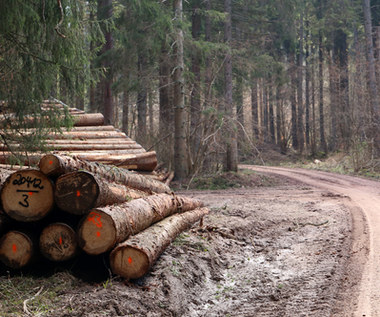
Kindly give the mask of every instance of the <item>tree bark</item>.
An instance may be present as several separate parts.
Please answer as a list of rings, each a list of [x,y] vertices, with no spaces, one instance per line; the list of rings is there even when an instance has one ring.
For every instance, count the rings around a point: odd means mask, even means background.
[[[42,255],[48,259],[52,261],[64,261],[68,260],[72,258],[77,254],[78,250],[78,246],[75,232],[72,227],[64,223],[52,223],[45,227],[42,231],[40,235],[39,242],[39,248]]]
[[[129,92],[126,88],[123,94],[123,103],[122,126],[122,130],[127,136],[129,133]]]
[[[32,169],[26,169],[14,172],[5,181],[1,189],[1,199],[4,212],[10,217],[18,221],[27,222],[35,221],[43,218],[50,212],[54,205],[53,192],[53,186],[50,180],[40,171]]]
[[[192,63],[191,68],[194,78],[191,92],[190,111],[191,119],[190,117],[191,148],[192,162],[194,162],[194,158],[196,157],[199,150],[201,139],[201,129],[200,125],[201,117],[201,60],[201,53],[196,45],[194,46],[192,54]],[[201,22],[200,5],[199,1],[195,1],[193,6],[192,19],[192,37],[194,41],[198,41],[200,37],[201,27]],[[197,167],[192,166],[192,170]]]
[[[110,263],[112,272],[129,280],[139,278],[146,274],[166,248],[178,235],[192,226],[196,222],[205,216],[210,211],[206,208],[200,208],[181,214],[174,215],[163,220],[140,233],[130,238],[116,247],[110,254]]]
[[[321,150],[325,153],[327,153],[327,144],[325,138],[324,114],[324,87],[323,66],[323,59],[324,61],[323,52],[323,46],[322,33],[320,30],[319,35],[319,114],[320,136],[320,142]]]
[[[380,119],[380,114],[379,97],[376,79],[376,75],[374,54],[373,47],[372,26],[371,11],[370,4],[370,0],[363,0],[362,3],[364,15],[364,23],[366,40],[367,52],[369,85],[370,93],[371,106],[372,116],[372,125],[371,129],[372,135],[375,140],[375,147],[378,153],[380,153],[380,135],[379,131]]]
[[[224,10],[226,14],[226,17],[224,25],[224,38],[225,42],[228,47],[227,52],[225,58],[225,67],[224,71],[225,85],[225,112],[227,121],[226,134],[226,165],[225,167],[226,171],[233,171],[237,172],[238,168],[238,152],[237,148],[236,115],[236,107],[234,106],[232,94],[232,56],[231,52],[232,30],[232,25],[231,14],[232,16],[231,0],[224,0]]]
[[[123,241],[129,236],[137,233],[145,229],[155,223],[174,213],[187,211],[202,206],[201,202],[190,198],[164,194],[158,194],[135,200],[119,205],[108,206],[101,208],[92,209],[90,213],[81,222],[79,226],[78,233],[79,245],[87,254],[100,254],[113,248],[114,245]]]
[[[291,92],[290,91],[291,97],[291,127],[292,145],[294,149],[298,149],[299,145],[298,138],[297,110],[296,91],[297,82],[296,78],[295,59],[295,57],[293,51],[290,55],[290,60],[291,66],[290,64],[291,88],[290,86]]]
[[[33,238],[27,234],[20,231],[13,230],[6,233],[0,240],[0,261],[5,265],[13,269],[18,269],[24,267],[30,263],[33,259],[35,254],[36,245]]]
[[[297,107],[298,105],[297,114],[297,130],[298,148],[301,154],[304,149],[304,137],[303,116],[304,112],[303,99],[303,65],[304,55],[303,51],[304,47],[303,48],[304,38],[304,28],[303,13],[301,9],[300,26],[300,38],[299,42],[298,63],[297,89]]]
[[[177,22],[176,31],[176,41],[174,46],[175,66],[173,71],[174,91],[174,95],[173,99],[174,105],[174,123],[175,127],[174,142],[174,165],[175,177],[178,179],[182,179],[186,177],[188,172],[186,141],[186,116],[184,94],[184,75],[183,77],[184,68],[183,33],[181,24],[182,22],[182,0],[174,0],[174,17]]]
[[[114,106],[112,98],[112,91],[111,89],[113,78],[112,66],[109,58],[105,58],[103,64],[107,71],[106,76],[103,81],[103,89],[104,119],[106,124],[113,124],[114,112]],[[100,20],[108,20],[112,18],[113,14],[113,9],[112,0],[98,0],[99,6],[99,12],[98,12]],[[102,54],[108,54],[113,48],[113,37],[110,28],[106,29],[108,30],[103,30],[105,37],[105,44],[102,50]]]
[[[139,52],[138,56],[137,71],[138,72],[139,88],[137,95],[137,99],[136,103],[137,107],[137,133],[136,138],[137,142],[144,144],[146,143],[147,133],[147,90],[144,81],[145,81],[144,74],[145,69],[146,65],[146,58],[143,52]]]
[[[89,172],[83,171],[76,171],[62,175],[57,179],[55,189],[55,202],[60,209],[69,213],[79,215],[83,215],[93,208],[103,206],[114,204],[118,204],[129,201],[136,198],[140,198],[146,196],[146,193],[141,191],[135,190],[122,185],[113,184],[105,181]]]
[[[169,187],[158,181],[144,177],[144,176],[130,171],[112,166],[108,166],[91,162],[84,161],[79,159],[66,156],[61,156],[52,154],[48,154],[41,158],[39,165],[40,170],[45,174],[54,177],[67,173],[79,170],[85,170],[105,179],[105,180],[133,188],[150,193],[170,193],[171,191]]]
[[[74,124],[75,127],[90,126],[103,126],[105,121],[105,117],[100,113],[90,113],[88,114],[83,114],[75,115],[73,116]]]
[[[258,81],[254,80],[251,86],[251,101],[252,121],[252,126],[253,134],[256,138],[257,140],[259,137],[258,119],[259,114],[258,109],[258,105],[257,86],[257,82]]]

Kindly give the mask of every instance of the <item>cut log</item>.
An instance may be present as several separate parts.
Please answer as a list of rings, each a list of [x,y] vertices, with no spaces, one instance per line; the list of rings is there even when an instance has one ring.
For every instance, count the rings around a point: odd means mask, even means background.
[[[121,138],[123,139],[117,138],[114,139],[112,138],[108,139],[98,139],[82,140],[78,139],[72,140],[47,140],[47,144],[49,145],[60,144],[76,144],[74,145],[81,144],[103,144],[101,145],[108,144],[121,144],[130,145],[137,144],[136,142],[128,138]]]
[[[169,187],[158,181],[144,177],[144,176],[121,168],[113,167],[86,161],[66,156],[61,156],[52,154],[48,154],[41,158],[39,165],[40,170],[47,175],[55,177],[66,173],[78,170],[85,170],[93,173],[100,177],[105,179],[108,181],[113,182],[150,193],[154,192],[157,193],[170,193],[171,191]]]
[[[78,215],[83,215],[88,212],[91,208],[126,202],[134,199],[143,197],[147,195],[145,192],[139,191],[120,185],[107,182],[87,171],[76,171],[62,175],[57,179],[55,189],[55,202],[60,209],[67,212]]]
[[[128,169],[148,171],[153,171],[157,165],[157,161],[156,152],[152,151],[153,152],[148,152],[136,154],[114,155],[112,154],[107,156],[92,154],[92,153],[81,155],[76,155],[79,159],[99,162],[105,164],[113,165],[124,168]]]
[[[69,130],[65,129],[64,131],[72,131],[76,132],[85,131],[117,131],[114,126],[110,125],[103,125],[101,126],[75,126]]]
[[[126,137],[125,133],[116,131],[70,131],[66,132],[61,133],[53,134],[49,135],[49,139],[84,139],[82,140],[89,139],[96,139],[117,138],[124,138]]]
[[[138,148],[124,149],[115,150],[117,149],[108,149],[101,150],[91,151],[91,149],[77,150],[59,149],[58,145],[57,148],[54,152],[58,154],[65,155],[70,155],[89,160],[95,160],[99,159],[106,160],[110,157],[119,156],[124,158],[127,160],[141,157],[144,161],[146,152],[142,147]]]
[[[100,126],[104,125],[104,118],[103,114],[99,113],[92,113],[88,114],[83,114],[73,115],[74,122],[74,126]]]
[[[134,200],[128,203],[100,208],[92,209],[90,213],[84,217],[79,226],[78,233],[79,246],[87,253],[95,255],[103,253],[109,250],[118,243],[125,240],[129,236],[137,233],[145,229],[155,222],[157,222],[174,213],[191,210],[203,206],[200,201],[186,197],[164,194],[158,194],[139,199]]]
[[[94,151],[97,155],[101,155],[108,154],[111,149],[113,154],[127,154],[142,153],[146,152],[141,145],[136,144],[125,144],[121,143],[117,144],[109,144],[106,142],[103,144],[79,144],[81,143],[73,144],[68,143],[64,144],[54,143],[49,143],[46,145],[56,151],[67,151],[71,153],[71,155],[78,155],[83,154],[83,150],[84,151]],[[8,147],[4,144],[0,146],[0,151],[7,151]],[[11,145],[13,150],[20,148],[20,145]],[[84,153],[85,154],[89,153]]]
[[[0,240],[0,258],[1,262],[7,266],[14,269],[18,269],[23,267],[30,263],[33,258],[35,251],[35,244],[30,236],[20,231],[8,231]]]
[[[200,208],[180,214],[176,214],[163,220],[132,237],[117,246],[110,254],[110,264],[112,272],[127,279],[136,279],[145,275],[153,265],[157,259],[164,251],[167,246],[181,233],[192,226],[195,222],[199,220],[210,211],[206,208]]]
[[[47,215],[51,210],[54,204],[53,191],[53,186],[49,178],[40,171],[33,169],[25,169],[14,172],[7,178],[2,187],[0,195],[4,212],[10,217],[18,221],[29,222],[41,219]]]
[[[78,250],[78,246],[75,231],[68,225],[64,223],[52,223],[43,229],[40,236],[39,243],[40,250],[43,256],[52,261],[65,261],[70,259],[74,257]]]

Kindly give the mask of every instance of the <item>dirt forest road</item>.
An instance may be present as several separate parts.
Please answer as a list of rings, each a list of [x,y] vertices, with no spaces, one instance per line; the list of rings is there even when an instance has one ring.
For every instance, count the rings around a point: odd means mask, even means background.
[[[296,180],[317,188],[323,189],[333,193],[341,195],[348,198],[348,205],[352,214],[352,235],[351,258],[348,265],[348,274],[344,289],[342,289],[342,293],[345,298],[345,309],[347,315],[356,316],[380,316],[380,289],[379,285],[380,277],[380,182],[373,181],[344,175],[340,175],[317,171],[300,169],[292,169],[276,167],[248,166],[244,164],[244,167],[255,171],[285,176]],[[355,285],[355,280],[361,275],[359,285]]]

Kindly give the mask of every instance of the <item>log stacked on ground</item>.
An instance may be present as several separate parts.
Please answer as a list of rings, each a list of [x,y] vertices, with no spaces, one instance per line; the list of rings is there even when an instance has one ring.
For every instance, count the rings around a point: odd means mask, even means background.
[[[24,232],[20,231],[13,230],[6,233],[0,240],[0,261],[10,268],[17,269],[21,268],[25,266],[31,262],[34,256],[36,249],[35,243],[33,238]]]
[[[65,156],[53,154],[49,154],[42,157],[39,163],[40,170],[47,175],[54,177],[67,173],[79,170],[85,170],[93,173],[109,181],[124,185],[150,193],[167,193],[171,192],[170,188],[166,185],[159,181],[145,177],[142,175],[129,171],[125,169],[106,165],[79,159],[76,157]]]
[[[70,260],[83,251],[92,255],[106,253],[110,258],[112,269],[115,273],[130,279],[139,277],[147,272],[165,248],[176,235],[190,226],[207,212],[200,201],[172,193],[169,187],[157,180],[116,167],[111,167],[56,155],[45,156],[40,162],[41,170],[31,169],[12,171],[0,171],[1,202],[7,215],[13,218],[13,224],[4,226],[6,230],[0,238],[0,261],[10,268],[19,269],[30,263],[38,255],[44,257],[53,263]],[[51,179],[47,177],[42,170],[55,176]],[[32,238],[30,231],[38,236]]]
[[[187,212],[173,215],[163,220],[132,237],[117,246],[110,254],[110,260],[111,270],[116,274],[128,279],[136,279],[145,275],[165,249],[179,234],[190,227],[194,223],[199,220],[210,211],[206,208],[200,208]]]
[[[86,171],[75,171],[60,176],[56,181],[55,196],[55,202],[60,209],[70,213],[82,215],[88,212],[91,208],[121,203],[134,199],[146,196],[145,192],[136,190],[128,187],[110,183]]]
[[[70,259],[74,257],[78,251],[78,245],[75,231],[72,227],[64,223],[52,223],[44,228],[40,235],[39,242],[39,247],[42,254],[48,259],[54,261],[65,261]]]
[[[53,191],[53,187],[52,183],[48,177],[38,170],[32,169],[27,169],[13,172],[2,185],[0,196],[1,198],[3,211],[10,217],[18,221],[29,222],[38,220],[44,218],[52,209],[54,204]]]
[[[197,200],[173,195],[163,194],[158,194],[139,199],[134,200],[125,204],[108,206],[101,208],[92,209],[88,215],[83,219],[79,227],[78,232],[79,245],[87,254],[100,254],[110,250],[114,245],[143,230],[155,223],[179,211],[188,211],[202,206],[201,202]]]

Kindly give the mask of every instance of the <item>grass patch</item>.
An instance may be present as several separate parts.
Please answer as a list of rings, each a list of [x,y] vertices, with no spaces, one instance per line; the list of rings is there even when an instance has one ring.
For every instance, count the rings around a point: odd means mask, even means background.
[[[59,296],[63,294],[74,286],[75,282],[74,278],[67,273],[58,273],[48,278],[38,278],[31,276],[0,277],[0,307],[1,317],[10,317],[27,316],[27,310],[31,316],[49,316],[49,313],[53,312],[57,304],[60,300]]]

